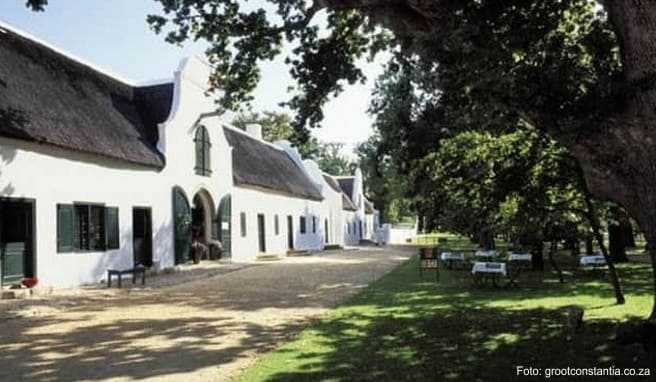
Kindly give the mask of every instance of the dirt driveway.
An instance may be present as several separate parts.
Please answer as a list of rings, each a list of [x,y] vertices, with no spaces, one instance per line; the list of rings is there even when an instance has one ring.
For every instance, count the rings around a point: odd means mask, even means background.
[[[146,380],[201,381],[224,380],[252,363],[258,355],[271,349],[302,328],[308,319],[316,317],[384,274],[409,257],[411,250],[399,248],[368,248],[363,250],[328,253],[309,257],[289,258],[282,261],[253,266],[228,273],[178,285],[147,290],[131,289],[130,293],[84,294],[75,297],[55,298],[48,302],[50,309],[24,306],[30,317],[0,318],[0,381],[33,380]]]

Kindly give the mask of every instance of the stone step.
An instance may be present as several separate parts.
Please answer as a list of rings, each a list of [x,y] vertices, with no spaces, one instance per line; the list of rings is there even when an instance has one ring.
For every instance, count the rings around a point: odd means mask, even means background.
[[[267,254],[261,254],[256,257],[257,262],[258,261],[278,261],[282,259],[277,255]]]
[[[304,250],[289,250],[286,255],[289,257],[309,256],[313,255],[312,254],[310,251]]]
[[[343,247],[337,244],[329,244],[324,246],[324,250],[342,250],[343,248]]]

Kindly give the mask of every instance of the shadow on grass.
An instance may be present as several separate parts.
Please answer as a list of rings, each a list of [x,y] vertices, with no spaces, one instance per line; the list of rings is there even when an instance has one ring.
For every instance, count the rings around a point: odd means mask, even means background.
[[[467,272],[444,272],[439,285],[430,282],[431,278],[418,279],[415,259],[375,284],[331,316],[308,329],[295,341],[279,349],[243,376],[243,380],[292,381],[341,380],[386,381],[414,380],[505,381],[517,378],[516,366],[544,368],[637,367],[654,367],[656,360],[640,353],[639,349],[622,347],[616,344],[615,336],[618,320],[613,318],[586,319],[582,329],[574,330],[569,306],[580,301],[587,311],[603,311],[614,307],[612,291],[605,281],[594,275],[584,275],[591,280],[572,280],[562,286],[547,276],[544,283],[517,289],[475,289]],[[629,264],[622,267],[629,299],[647,290],[650,276],[647,268]],[[638,320],[642,312],[632,312],[621,319]],[[595,377],[595,381],[614,380],[618,377]]]

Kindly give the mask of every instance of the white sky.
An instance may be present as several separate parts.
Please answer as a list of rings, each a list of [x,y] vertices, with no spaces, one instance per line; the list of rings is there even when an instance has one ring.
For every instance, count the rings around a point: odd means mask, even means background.
[[[179,62],[184,56],[203,52],[202,45],[191,43],[182,48],[170,45],[163,41],[163,36],[155,35],[148,27],[145,20],[147,15],[160,13],[159,5],[153,1],[117,0],[51,0],[45,13],[34,13],[24,7],[25,0],[2,0],[0,4],[0,20],[22,30],[112,73],[137,82],[171,77]],[[357,143],[366,140],[371,133],[371,120],[366,113],[374,80],[381,72],[382,58],[373,63],[362,62],[368,80],[365,85],[348,86],[344,92],[325,107],[323,127],[314,131],[315,136],[324,141],[347,143],[350,149]],[[281,111],[278,104],[288,99],[287,89],[292,83],[282,56],[273,62],[263,65],[262,81],[255,93],[254,111],[268,110]]]

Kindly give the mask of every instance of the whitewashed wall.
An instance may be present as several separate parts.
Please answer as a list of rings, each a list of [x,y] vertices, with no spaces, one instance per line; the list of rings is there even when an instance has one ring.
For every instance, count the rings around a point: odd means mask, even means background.
[[[132,207],[152,207],[153,237],[153,250],[167,262],[172,245],[170,232],[171,197],[165,179],[156,171],[148,168],[128,165],[121,162],[55,148],[51,146],[0,138],[0,149],[2,161],[0,167],[0,196],[15,198],[28,198],[36,200],[36,252],[36,274],[42,285],[72,286],[99,280],[104,277],[107,268],[127,268],[133,265],[132,242]],[[101,252],[57,253],[57,204],[69,204],[75,202],[103,203],[107,206],[119,207],[120,250]]]
[[[321,222],[321,202],[295,198],[244,187],[235,187],[233,192],[232,217],[232,241],[233,261],[254,261],[259,253],[258,228],[257,214],[264,214],[265,220],[266,254],[285,255],[288,249],[287,236],[287,216],[291,215],[293,219],[294,248],[298,250],[321,250],[323,246],[323,228]],[[246,214],[246,237],[241,236],[240,216],[242,212]],[[300,234],[300,216],[306,216],[306,234]],[[275,214],[279,216],[279,234],[275,235],[274,218]],[[317,217],[316,233],[312,231],[312,216]]]
[[[287,215],[294,216],[294,245],[296,249],[321,250],[327,233],[330,244],[355,245],[360,240],[354,231],[350,236],[345,229],[345,222],[356,222],[364,218],[364,209],[362,201],[357,212],[342,211],[341,195],[330,188],[316,172],[317,168],[305,171],[315,179],[326,199],[322,202],[300,199],[244,187],[233,187],[232,164],[232,150],[225,139],[222,126],[230,119],[230,115],[206,117],[199,121],[200,116],[217,107],[205,94],[209,68],[200,57],[193,57],[183,61],[174,75],[174,100],[169,118],[159,126],[158,148],[167,158],[166,168],[159,170],[125,163],[120,161],[23,141],[0,138],[0,197],[36,199],[36,274],[42,286],[73,286],[105,279],[107,268],[124,269],[133,266],[132,229],[132,207],[150,207],[152,212],[153,234],[153,260],[162,267],[174,266],[172,210],[172,194],[174,187],[182,188],[191,207],[195,195],[202,191],[211,198],[211,213],[215,214],[222,196],[232,194],[232,261],[253,261],[258,254],[257,213],[265,213],[267,253],[284,254],[287,249]],[[120,249],[102,252],[57,253],[57,204],[69,204],[75,202],[101,203],[119,209]],[[212,175],[208,178],[194,173],[195,160],[194,141],[195,129],[200,123],[206,127],[210,135]],[[240,212],[247,214],[247,237],[240,237]],[[300,234],[300,215],[306,216],[307,232]],[[273,218],[279,214],[280,232],[275,235]],[[362,181],[360,172],[356,191],[362,194]],[[312,232],[312,216],[317,218],[316,234]],[[324,232],[324,221],[329,218],[329,233]]]
[[[381,239],[384,243],[391,244],[406,244],[410,240],[416,237],[416,229],[412,228],[395,228],[390,224],[384,224],[381,229]]]

